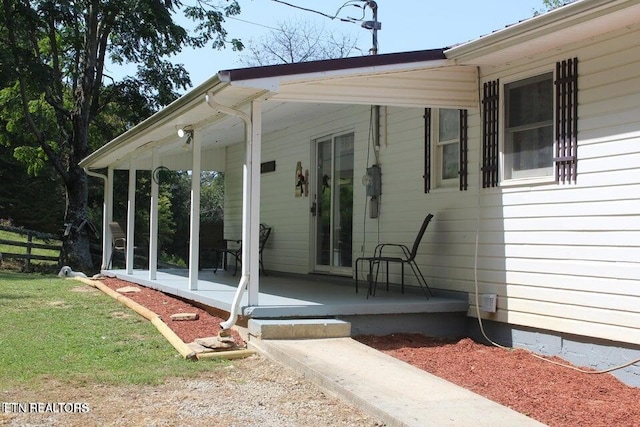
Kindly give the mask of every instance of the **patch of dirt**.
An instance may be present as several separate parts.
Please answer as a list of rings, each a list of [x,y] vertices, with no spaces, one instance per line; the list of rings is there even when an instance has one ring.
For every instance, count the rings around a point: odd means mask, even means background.
[[[351,427],[372,427],[381,425],[360,411],[329,395],[324,394],[321,390],[291,370],[272,362],[262,356],[257,355],[237,360],[227,367],[215,368],[194,378],[180,378],[170,379],[160,386],[148,386],[70,385],[50,380],[39,390],[4,390],[0,385],[0,425],[20,427],[29,426],[83,427],[87,426],[158,427],[295,427],[320,426]],[[53,402],[58,403],[77,404],[79,410],[74,413],[63,411],[34,413],[19,413],[2,408],[3,403]],[[188,362],[184,363],[208,363],[204,362]]]
[[[83,286],[78,286],[71,289],[69,290],[73,292],[86,293],[95,293],[99,292],[99,290],[91,286],[87,285],[81,285]]]

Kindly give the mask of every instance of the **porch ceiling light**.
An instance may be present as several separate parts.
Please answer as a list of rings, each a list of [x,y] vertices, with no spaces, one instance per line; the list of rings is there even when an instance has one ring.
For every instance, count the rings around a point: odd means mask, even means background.
[[[193,130],[186,128],[178,128],[177,133],[179,138],[181,138],[186,137],[184,136],[192,137],[193,134]]]
[[[187,138],[185,142],[183,143],[182,148],[186,150],[190,149],[190,144],[192,140],[193,136],[193,130],[191,129],[179,128],[177,131],[178,137],[181,139],[185,137],[186,136]]]

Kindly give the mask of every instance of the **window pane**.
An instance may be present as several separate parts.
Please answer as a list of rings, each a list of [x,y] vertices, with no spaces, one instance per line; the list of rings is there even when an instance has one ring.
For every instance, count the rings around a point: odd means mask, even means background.
[[[438,141],[449,141],[458,138],[459,130],[459,111],[454,109],[439,109],[439,134]]]
[[[332,173],[332,139],[319,142],[317,148],[317,186],[316,190],[317,198],[317,221],[316,225],[317,229],[316,263],[319,265],[330,265],[331,247],[330,237],[331,235],[331,208],[333,184],[331,179]]]
[[[506,90],[508,91],[507,104],[507,113],[508,115],[507,126],[511,128],[551,120],[553,119],[553,86],[552,75],[551,73],[531,78],[518,82],[507,85]]]
[[[552,175],[553,157],[553,145],[554,141],[553,132],[553,72],[505,85],[506,111],[506,117],[507,127],[505,131],[504,156],[504,170],[506,179],[542,176]]]
[[[521,177],[526,176],[542,176],[551,174],[553,161],[553,126],[543,127],[514,132],[507,135],[508,144],[505,144],[505,160],[506,178],[515,178],[519,177],[517,172],[528,170],[536,170],[540,171],[534,175],[520,175]],[[540,170],[546,168],[545,172]]]
[[[453,143],[451,144],[447,144],[442,147],[442,179],[454,179],[458,177],[458,173],[459,153],[459,143]]]
[[[335,150],[334,187],[335,193],[333,227],[333,249],[334,253],[333,266],[351,267],[352,263],[352,241],[353,219],[353,189],[354,167],[354,133],[335,137]]]

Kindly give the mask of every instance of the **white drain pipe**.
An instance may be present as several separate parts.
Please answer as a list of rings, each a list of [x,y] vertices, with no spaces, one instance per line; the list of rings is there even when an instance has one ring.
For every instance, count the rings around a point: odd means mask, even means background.
[[[112,248],[110,244],[111,241],[110,230],[107,223],[112,219],[109,215],[109,210],[112,205],[112,200],[109,199],[109,181],[107,175],[102,174],[92,171],[88,168],[84,168],[85,173],[89,176],[96,177],[102,179],[104,183],[103,208],[102,238],[102,257],[100,271],[106,270],[108,260],[111,255]]]
[[[236,323],[243,294],[249,283],[249,253],[250,246],[247,238],[249,234],[250,218],[249,200],[251,192],[251,183],[248,177],[247,161],[243,169],[243,206],[242,253],[241,278],[234,297],[229,318],[219,325],[224,329],[230,329]],[[246,156],[250,155],[253,142],[252,139],[252,124],[250,116],[241,111],[216,103],[213,98],[213,94],[210,91],[205,97],[207,105],[217,112],[242,119],[245,124]]]

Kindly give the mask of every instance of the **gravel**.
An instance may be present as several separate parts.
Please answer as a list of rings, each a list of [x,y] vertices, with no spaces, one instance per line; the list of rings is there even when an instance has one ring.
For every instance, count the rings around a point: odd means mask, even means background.
[[[297,373],[260,355],[234,361],[230,366],[214,370],[194,378],[178,378],[169,380],[161,386],[128,386],[120,387],[101,385],[78,387],[61,383],[51,382],[41,390],[28,391],[20,390],[2,390],[2,402],[86,402],[90,409],[88,413],[52,414],[32,414],[0,413],[0,425],[17,426],[85,426],[90,425],[113,426],[189,426],[262,427],[337,426],[368,427],[384,425],[343,401],[326,393]]]

